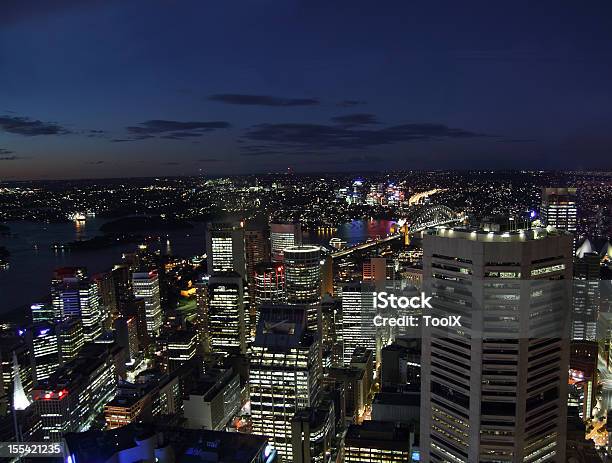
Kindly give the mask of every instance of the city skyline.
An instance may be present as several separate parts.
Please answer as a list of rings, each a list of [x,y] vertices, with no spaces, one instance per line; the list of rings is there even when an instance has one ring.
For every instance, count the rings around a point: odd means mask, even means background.
[[[99,178],[170,175],[216,175],[286,171],[305,172],[447,168],[604,169],[610,167],[612,106],[607,88],[612,72],[609,57],[612,32],[607,25],[611,5],[604,2],[555,6],[554,13],[544,4],[515,3],[508,8],[482,3],[468,9],[446,2],[436,5],[384,4],[336,2],[333,8],[317,2],[220,3],[182,2],[179,7],[158,2],[76,2],[67,0],[49,5],[12,1],[4,4],[0,35],[0,61],[7,72],[0,73],[0,180]]]

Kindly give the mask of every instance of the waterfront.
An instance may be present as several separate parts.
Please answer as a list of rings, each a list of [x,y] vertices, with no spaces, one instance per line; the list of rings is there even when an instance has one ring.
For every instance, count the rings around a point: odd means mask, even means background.
[[[49,295],[51,275],[54,268],[65,266],[85,266],[91,275],[108,270],[115,264],[120,263],[122,253],[135,251],[137,245],[125,243],[99,249],[72,251],[52,248],[54,243],[66,243],[79,240],[86,240],[102,234],[99,229],[109,219],[89,218],[85,222],[47,223],[22,221],[5,223],[12,229],[10,235],[4,236],[0,235],[0,246],[5,246],[10,252],[10,263],[8,269],[0,271],[0,314],[4,314],[18,308],[27,309],[31,303],[42,300]],[[327,229],[304,231],[304,241],[328,246],[331,237],[337,237],[346,242],[348,246],[386,235],[393,226],[393,222],[384,220],[356,220],[340,226],[336,229]],[[156,236],[160,238],[150,244],[151,248],[187,258],[196,255],[202,255],[205,251],[205,223],[193,222],[194,228],[181,230],[141,232],[142,236]]]

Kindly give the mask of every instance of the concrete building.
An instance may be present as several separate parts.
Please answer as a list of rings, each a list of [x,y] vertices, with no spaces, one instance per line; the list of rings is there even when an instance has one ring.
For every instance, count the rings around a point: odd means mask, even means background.
[[[429,326],[424,328],[422,350],[422,396],[420,444],[422,461],[541,462],[564,461],[569,350],[569,322],[572,270],[572,235],[564,231],[540,228],[500,233],[458,228],[439,228],[426,231],[423,241],[424,291],[432,296],[432,307],[423,313],[433,317],[461,316],[460,326]]]

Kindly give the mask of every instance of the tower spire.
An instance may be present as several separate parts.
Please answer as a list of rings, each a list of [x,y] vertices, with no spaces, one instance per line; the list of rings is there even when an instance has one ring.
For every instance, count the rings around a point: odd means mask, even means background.
[[[19,366],[15,352],[13,352],[13,397],[12,406],[13,410],[24,410],[30,405],[30,401],[24,392],[22,383],[21,379]]]

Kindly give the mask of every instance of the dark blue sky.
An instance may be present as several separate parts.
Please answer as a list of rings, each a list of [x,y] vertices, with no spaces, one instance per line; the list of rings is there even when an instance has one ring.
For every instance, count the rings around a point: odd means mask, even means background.
[[[609,1],[423,2],[248,0],[236,1],[4,0],[0,17],[0,179],[106,177],[111,176],[240,173],[276,171],[291,167],[296,171],[433,168],[610,168],[612,147],[612,5]]]

